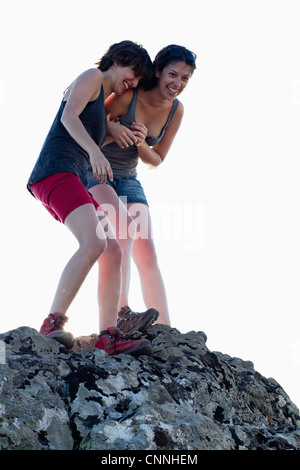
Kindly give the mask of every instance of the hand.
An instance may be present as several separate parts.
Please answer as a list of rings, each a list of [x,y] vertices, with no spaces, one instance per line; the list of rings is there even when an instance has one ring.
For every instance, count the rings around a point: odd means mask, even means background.
[[[148,131],[147,127],[143,124],[142,123],[134,122],[132,125],[133,134],[134,134],[137,139],[137,142],[134,144],[138,147],[142,144],[147,136],[148,132]]]
[[[107,116],[107,125],[108,133],[121,148],[128,147],[131,145],[134,145],[137,141],[137,139],[132,131],[128,128],[127,127],[120,124],[119,120],[111,120],[111,116],[109,113]]]
[[[90,161],[92,168],[93,172],[93,176],[100,182],[98,183],[106,183],[107,177],[108,176],[111,182],[112,180],[113,182],[113,173],[109,162],[103,154],[100,149],[99,147],[98,149],[89,155],[90,157]]]

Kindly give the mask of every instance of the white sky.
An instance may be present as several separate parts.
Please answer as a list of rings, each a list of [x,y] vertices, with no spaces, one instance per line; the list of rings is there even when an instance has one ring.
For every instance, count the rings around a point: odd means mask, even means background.
[[[300,229],[299,220],[299,144],[300,78],[299,48],[300,38],[298,1],[284,0],[193,0],[166,2],[154,0],[144,4],[131,2],[69,1],[8,0],[1,2],[0,22],[1,48],[0,97],[2,183],[1,188],[1,237],[2,301],[1,332],[24,325],[39,329],[41,322],[48,313],[61,271],[77,246],[70,233],[51,218],[27,192],[26,183],[60,102],[62,92],[77,75],[94,64],[112,43],[128,38],[143,44],[153,59],[159,49],[170,43],[182,44],[196,52],[198,68],[181,98],[185,108],[184,122],[164,164],[158,170],[150,171],[140,163],[139,174],[152,208],[157,250],[167,290],[173,326],[183,332],[203,330],[208,335],[208,348],[255,362],[255,369],[266,377],[274,377],[300,407],[299,373],[300,361],[299,306]],[[96,295],[97,271],[95,267],[69,310],[68,328],[76,334],[88,334],[99,331]],[[144,308],[137,275],[133,272],[130,306],[136,310]],[[172,230],[163,220],[162,213],[174,224]]]

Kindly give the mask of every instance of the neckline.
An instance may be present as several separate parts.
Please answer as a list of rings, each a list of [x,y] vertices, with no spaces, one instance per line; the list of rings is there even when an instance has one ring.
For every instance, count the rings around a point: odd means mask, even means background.
[[[89,106],[87,105],[92,104],[96,102],[101,96],[103,91],[104,94],[104,90],[103,85],[102,83],[98,97],[94,100],[90,101],[87,102],[86,106]],[[68,100],[66,100],[62,99],[62,103],[67,103]]]
[[[170,117],[174,115],[172,115],[175,105],[175,102],[179,101],[177,100],[179,99],[175,98],[172,103],[172,108],[171,106],[170,112],[166,121],[159,135],[160,136],[147,136],[146,139],[157,139],[161,138],[170,120]],[[134,117],[134,118],[136,122],[136,116],[135,116],[137,100],[138,98],[138,88],[135,88],[133,98],[131,103],[132,105],[135,97]]]

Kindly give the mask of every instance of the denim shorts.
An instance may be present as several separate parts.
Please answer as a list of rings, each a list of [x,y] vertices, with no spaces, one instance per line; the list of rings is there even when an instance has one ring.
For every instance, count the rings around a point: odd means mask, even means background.
[[[123,178],[118,176],[114,176],[112,183],[108,178],[106,184],[110,185],[115,191],[120,199],[125,203],[141,203],[149,205],[146,198],[143,188],[139,180],[135,177]],[[89,189],[98,184],[102,184],[95,179],[91,170],[88,170],[88,185]],[[106,201],[102,201],[103,203]]]

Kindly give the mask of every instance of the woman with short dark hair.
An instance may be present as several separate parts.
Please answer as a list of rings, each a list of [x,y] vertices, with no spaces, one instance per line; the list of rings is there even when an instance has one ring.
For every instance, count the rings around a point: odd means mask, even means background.
[[[109,259],[106,279],[102,280],[105,294],[100,322],[100,329],[106,332],[97,348],[105,349],[110,354],[117,354],[121,352],[128,352],[137,354],[150,352],[150,344],[146,341],[122,341],[116,328],[117,314],[120,291],[121,275],[120,270],[122,253],[117,241],[106,236],[98,219],[106,216],[98,202],[88,193],[87,180],[87,170],[91,165],[93,177],[99,182],[105,182],[107,178],[113,180],[113,173],[110,165],[100,148],[106,137],[106,117],[104,105],[105,99],[112,93],[120,97],[125,91],[136,87],[142,77],[151,73],[152,63],[145,49],[129,40],[113,44],[98,63],[98,68],[92,68],[82,73],[67,89],[28,182],[28,190],[38,199],[54,218],[68,227],[78,241],[79,247],[64,269],[48,316],[44,321],[40,332],[57,340],[68,347],[72,347],[74,337],[62,328],[68,319],[66,312],[91,268],[100,256]]]

